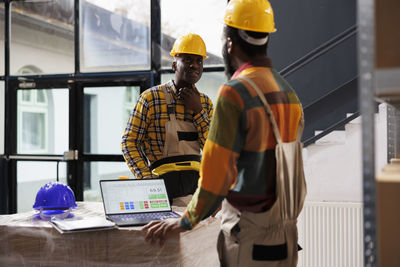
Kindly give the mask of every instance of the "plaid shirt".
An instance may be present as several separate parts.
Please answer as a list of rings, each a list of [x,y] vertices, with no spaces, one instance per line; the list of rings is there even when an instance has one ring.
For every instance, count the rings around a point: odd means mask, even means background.
[[[200,113],[194,114],[192,110],[186,109],[183,101],[179,100],[177,96],[177,92],[173,81],[168,82],[148,89],[141,94],[131,115],[128,121],[127,126],[122,137],[121,149],[128,166],[137,179],[145,178],[154,178],[149,169],[149,165],[162,158],[165,139],[165,124],[169,119],[165,97],[162,88],[173,95],[172,101],[172,105],[175,109],[176,120],[193,122],[198,131],[198,140],[202,149],[207,137],[213,109],[212,103],[209,97],[200,92],[200,100],[203,108]]]

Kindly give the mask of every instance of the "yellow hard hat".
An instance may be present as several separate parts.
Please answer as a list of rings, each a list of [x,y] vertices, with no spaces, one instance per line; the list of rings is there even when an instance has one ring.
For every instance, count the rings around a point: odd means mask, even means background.
[[[257,32],[271,33],[276,31],[273,12],[272,8],[268,0],[231,0],[228,4],[225,12],[224,21],[226,25],[239,29]]]
[[[204,59],[208,58],[207,54],[206,56],[206,48],[205,44],[203,40],[199,35],[190,33],[190,34],[185,35],[180,37],[176,40],[170,53],[171,56],[176,56],[176,55],[181,53],[192,54],[203,56]]]

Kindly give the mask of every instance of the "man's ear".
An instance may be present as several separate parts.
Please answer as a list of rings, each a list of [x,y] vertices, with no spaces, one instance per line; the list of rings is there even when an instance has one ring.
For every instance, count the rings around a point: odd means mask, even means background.
[[[226,42],[227,50],[228,54],[232,54],[233,48],[234,50],[234,45],[231,38],[229,37],[227,37]]]
[[[177,69],[176,65],[177,63],[175,58],[174,61],[172,63],[172,70],[175,71],[176,71],[176,67]]]

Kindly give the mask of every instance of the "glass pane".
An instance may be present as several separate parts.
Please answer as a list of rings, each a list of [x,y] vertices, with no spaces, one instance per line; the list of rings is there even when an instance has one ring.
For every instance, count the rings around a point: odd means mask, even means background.
[[[213,104],[217,103],[215,102],[217,98],[218,92],[220,86],[227,81],[226,77],[224,73],[225,72],[203,72],[202,77],[196,84],[197,89],[201,92],[205,94],[212,100]],[[168,81],[169,80],[174,79],[174,74],[161,74],[161,79],[163,83]]]
[[[31,96],[32,92],[30,91],[22,91],[21,96],[22,94],[22,101],[25,102],[31,102]]]
[[[20,74],[20,70],[33,64],[36,66],[31,70],[35,73],[70,73],[74,72],[74,0],[55,0],[51,1],[43,1],[11,2],[11,19],[10,74]]]
[[[4,58],[4,3],[0,3],[0,75],[4,75],[4,63],[5,65]]]
[[[47,139],[45,135],[46,134],[45,129],[45,119],[46,113],[22,112],[22,150],[25,151],[33,151],[31,150],[37,151],[44,150],[46,147],[45,140]]]
[[[107,179],[118,179],[119,176],[126,176],[131,179],[135,178],[127,166],[125,162],[85,162],[84,168],[85,172],[84,177],[84,201],[101,201],[101,194],[99,186],[99,181]]]
[[[89,0],[87,1],[81,1],[80,29],[81,35],[81,71],[85,72],[94,71],[109,71],[132,70],[139,70],[150,69],[150,0],[131,0],[117,1]]]
[[[46,98],[45,91],[43,90],[38,90],[37,93],[37,97],[36,99],[37,103],[46,103]]]
[[[85,143],[84,148],[84,153],[105,154],[121,154],[120,144],[122,135],[127,123],[129,114],[133,109],[140,91],[140,87],[106,87],[94,88],[84,88],[84,139]],[[136,99],[127,99],[132,101],[127,101],[126,97],[127,91],[131,91],[132,95]]]
[[[140,90],[139,92],[138,87],[127,87],[126,90],[126,95],[125,99],[126,103],[135,104],[140,94]]]
[[[172,57],[169,54],[172,48],[175,39],[185,34],[192,33],[199,34],[204,40],[209,58],[204,61],[204,65],[222,65],[223,63],[221,52],[222,47],[221,38],[223,26],[223,16],[227,1],[215,0],[205,0],[201,1],[195,0],[161,0],[161,20],[162,36],[161,40],[162,52],[162,67],[171,68]]]
[[[69,139],[69,112],[68,89],[53,89],[49,90],[18,90],[17,123],[17,151],[21,154],[61,154],[68,149]],[[33,96],[39,95],[39,91],[44,95],[45,103],[25,102],[21,101],[22,95],[28,92]]]
[[[66,184],[66,162],[60,162],[58,168],[58,175],[57,172],[57,162],[44,162],[22,161],[18,161],[17,164],[17,212],[24,212],[32,210],[38,190],[48,182],[57,181],[57,176],[59,181]]]
[[[0,155],[3,154],[4,154],[4,141],[5,135],[4,137],[5,121],[5,98],[4,82],[2,81],[0,81]]]

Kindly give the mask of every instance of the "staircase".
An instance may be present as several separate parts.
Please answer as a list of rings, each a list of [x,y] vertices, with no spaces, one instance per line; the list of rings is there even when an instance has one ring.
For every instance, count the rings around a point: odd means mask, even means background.
[[[344,130],[336,130],[318,140],[313,144],[306,146],[303,151],[305,173],[306,177],[308,194],[306,200],[309,201],[339,201],[362,202],[362,171],[361,142],[361,118],[359,117],[344,125]],[[377,174],[387,162],[387,138],[386,134],[387,108],[386,104],[380,104],[378,108],[378,112],[375,116],[375,127],[376,131],[375,136],[376,170]],[[317,130],[316,134],[320,134]]]

